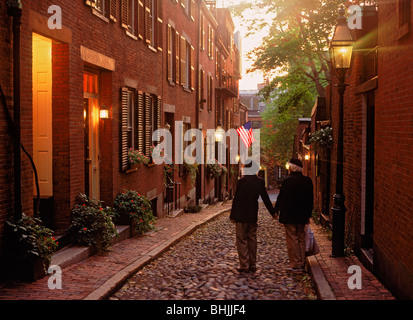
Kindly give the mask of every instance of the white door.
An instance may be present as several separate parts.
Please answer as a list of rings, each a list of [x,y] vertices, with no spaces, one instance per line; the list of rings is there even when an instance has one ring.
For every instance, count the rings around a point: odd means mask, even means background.
[[[37,169],[40,192],[40,196],[44,198],[53,196],[52,146],[52,62],[51,58],[52,50],[52,40],[33,33],[33,91],[33,159]],[[34,194],[37,194],[36,186],[34,186]]]

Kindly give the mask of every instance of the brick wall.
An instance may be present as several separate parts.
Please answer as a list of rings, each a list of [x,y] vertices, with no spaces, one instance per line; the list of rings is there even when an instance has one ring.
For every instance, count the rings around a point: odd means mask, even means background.
[[[412,26],[410,22],[410,32],[403,37],[399,38],[399,23],[397,13],[396,1],[379,1],[379,39],[378,86],[376,101],[376,132],[375,155],[376,166],[375,175],[374,248],[375,269],[378,274],[399,298],[413,299],[413,215],[412,211],[413,199],[411,188],[413,167],[411,145],[413,141],[413,99],[412,92],[413,76],[410,70],[413,63],[413,43]]]

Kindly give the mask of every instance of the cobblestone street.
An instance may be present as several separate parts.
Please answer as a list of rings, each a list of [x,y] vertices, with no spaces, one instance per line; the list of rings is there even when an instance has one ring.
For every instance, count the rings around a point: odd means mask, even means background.
[[[307,272],[293,273],[289,269],[283,225],[272,219],[261,203],[258,224],[258,235],[257,270],[255,274],[237,272],[238,258],[235,246],[235,227],[229,220],[229,213],[207,224],[174,246],[159,258],[142,269],[127,281],[123,287],[110,298],[122,300],[139,300],[148,299],[157,300],[200,299],[217,300],[221,299],[230,300],[271,300],[275,299],[290,300],[317,299],[317,294],[313,287],[310,276]]]

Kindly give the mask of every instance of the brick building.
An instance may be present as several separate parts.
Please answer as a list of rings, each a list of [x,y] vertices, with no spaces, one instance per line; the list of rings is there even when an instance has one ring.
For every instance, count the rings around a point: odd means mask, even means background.
[[[413,203],[412,193],[409,187],[412,181],[410,173],[413,168],[412,162],[409,158],[413,123],[412,113],[413,105],[411,84],[413,80],[410,70],[412,63],[412,23],[413,9],[411,0],[379,1],[362,6],[363,14],[362,29],[353,30],[353,35],[356,40],[354,61],[351,76],[346,79],[347,87],[344,98],[344,189],[346,213],[345,222],[345,243],[348,248],[353,249],[360,258],[397,297],[407,299],[413,298],[413,216],[411,210]],[[327,224],[331,219],[330,209],[335,188],[336,174],[335,169],[337,146],[333,141],[332,147],[312,153],[313,172],[312,176],[315,186],[316,201],[315,208]],[[335,87],[331,86],[326,90],[327,97],[318,99],[312,115],[312,132],[327,126],[333,127],[333,138],[337,136],[338,108],[338,93]]]
[[[234,28],[228,9],[218,9],[211,13],[212,1],[192,0],[126,0],[28,1],[22,0],[20,55],[20,93],[22,145],[33,157],[39,177],[40,216],[47,225],[62,233],[70,223],[70,212],[77,194],[84,193],[109,205],[123,188],[137,190],[151,201],[155,216],[162,217],[168,213],[168,201],[173,202],[173,209],[183,208],[187,203],[208,198],[217,186],[201,167],[195,186],[181,164],[173,175],[173,195],[167,200],[163,166],[152,164],[135,167],[128,162],[128,152],[131,147],[150,157],[152,144],[152,134],[156,129],[169,128],[175,145],[177,125],[185,131],[190,128],[215,129],[217,121],[216,102],[221,79],[218,75],[218,57],[231,77],[232,101],[219,104],[221,116],[225,106],[231,116],[239,109],[236,66],[239,61],[239,53],[233,41]],[[13,179],[17,171],[13,167],[13,137],[6,113],[3,109],[0,116],[0,164],[0,245],[4,245],[2,236],[6,219],[13,214]],[[0,35],[1,53],[0,81],[9,113],[13,114],[14,93],[13,88],[13,47],[12,18],[9,14],[7,5],[4,1],[0,5]],[[21,195],[24,214],[33,215],[37,192],[29,159],[23,153],[21,163]],[[217,52],[224,36],[227,55],[220,57]],[[49,18],[61,12],[61,28],[52,28],[58,21]],[[225,34],[221,35],[220,25],[226,26]],[[233,126],[240,125],[237,119]]]

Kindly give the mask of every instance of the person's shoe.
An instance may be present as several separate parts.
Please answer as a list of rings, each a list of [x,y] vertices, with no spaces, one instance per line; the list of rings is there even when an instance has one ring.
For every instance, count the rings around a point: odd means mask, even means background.
[[[236,270],[241,273],[248,272],[249,270],[250,269],[242,268],[237,268]]]

